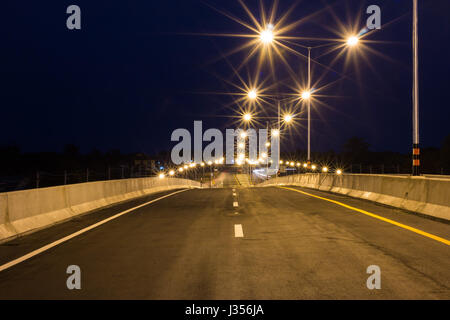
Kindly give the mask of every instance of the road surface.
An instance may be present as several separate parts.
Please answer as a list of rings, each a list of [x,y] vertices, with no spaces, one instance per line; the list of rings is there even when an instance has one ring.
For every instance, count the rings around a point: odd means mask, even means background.
[[[450,225],[365,201],[307,189],[295,188],[311,195],[276,187],[264,188],[233,188],[225,188],[184,191],[133,210],[55,246],[0,272],[0,299],[450,299],[450,246],[438,240],[325,200],[310,196],[315,195],[357,208],[436,236],[440,239],[450,239]],[[0,245],[0,265],[19,259],[24,255],[91,225],[161,196],[171,191],[107,208]],[[81,290],[68,290],[66,286],[67,275],[66,270],[69,265],[78,265],[81,270]],[[367,268],[371,265],[379,266],[381,271],[381,289],[369,290],[366,283],[368,277]]]

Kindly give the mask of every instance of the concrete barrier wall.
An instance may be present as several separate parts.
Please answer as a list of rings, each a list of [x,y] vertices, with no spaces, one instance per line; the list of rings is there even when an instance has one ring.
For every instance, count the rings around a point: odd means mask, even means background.
[[[158,192],[182,188],[201,188],[200,183],[190,180],[174,178],[167,178],[161,179],[156,177],[150,178],[127,179],[84,183],[46,188],[0,193],[0,242],[19,235],[37,230],[71,218],[77,215],[89,212],[116,203]]]
[[[352,197],[364,199],[407,210],[443,219],[450,220],[450,179],[445,179],[422,177],[378,175],[350,174],[339,175],[331,174],[321,174],[301,174],[275,178],[264,182],[257,186],[291,185],[304,187],[347,195]]]

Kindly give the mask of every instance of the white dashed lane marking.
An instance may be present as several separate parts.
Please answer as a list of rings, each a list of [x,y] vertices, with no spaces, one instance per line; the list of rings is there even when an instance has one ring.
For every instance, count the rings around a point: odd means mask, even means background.
[[[243,229],[241,224],[236,224],[234,225],[235,233],[235,237],[241,237],[245,236],[243,234]]]

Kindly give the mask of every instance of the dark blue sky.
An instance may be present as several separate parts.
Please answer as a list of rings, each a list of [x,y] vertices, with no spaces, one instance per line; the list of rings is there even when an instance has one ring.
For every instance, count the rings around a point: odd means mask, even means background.
[[[171,148],[170,135],[175,128],[193,129],[193,120],[203,120],[205,128],[216,127],[223,129],[231,127],[232,109],[223,107],[233,101],[227,96],[207,93],[234,91],[223,79],[238,83],[228,63],[237,67],[249,51],[230,56],[228,60],[220,59],[221,55],[244,43],[247,39],[195,36],[187,33],[250,33],[243,27],[204,4],[228,11],[250,23],[238,2],[233,0],[119,1],[7,1],[2,4],[0,55],[0,97],[1,111],[0,144],[16,144],[26,151],[59,151],[66,143],[74,143],[87,152],[94,148],[102,150],[118,148],[125,152],[136,151],[154,152]],[[372,3],[381,6],[383,28],[366,39],[381,41],[366,44],[383,55],[366,52],[371,66],[360,57],[356,66],[345,68],[341,60],[334,66],[335,70],[349,78],[335,83],[324,91],[323,101],[327,106],[317,106],[313,113],[313,150],[338,150],[348,138],[355,135],[365,138],[375,150],[409,152],[411,148],[411,0],[367,1],[332,1],[303,0],[291,13],[287,22],[294,22],[331,4],[334,15],[343,21],[355,21],[359,16],[365,23],[365,8]],[[449,131],[450,110],[448,100],[450,65],[448,58],[450,54],[450,0],[420,0],[420,94],[421,146],[439,146]],[[325,38],[337,37],[329,30],[339,28],[328,9],[289,32],[297,36]],[[80,5],[82,12],[82,31],[69,31],[66,27],[66,8],[71,4]],[[305,148],[305,129],[300,129],[288,138],[286,148]],[[287,62],[303,77],[307,63],[300,58],[286,53]],[[327,73],[320,85],[341,79],[339,74]],[[258,12],[258,1],[244,1],[253,12]],[[321,63],[328,64],[337,54],[333,53],[318,59]],[[293,2],[281,0],[279,12],[283,13]],[[281,61],[276,61],[280,79],[286,79]],[[314,66],[314,76],[319,77],[325,73],[323,68]],[[267,76],[268,70],[262,68],[261,77]]]

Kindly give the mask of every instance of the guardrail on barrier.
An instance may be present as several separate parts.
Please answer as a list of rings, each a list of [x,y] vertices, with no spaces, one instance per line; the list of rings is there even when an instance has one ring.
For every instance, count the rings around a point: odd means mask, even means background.
[[[261,183],[257,186],[291,185],[304,187],[347,195],[352,197],[364,199],[407,210],[443,219],[450,220],[450,180],[437,178],[387,175],[349,174],[338,175],[317,173],[318,174],[301,174],[274,178]]]
[[[184,188],[202,188],[201,184],[195,181],[175,178],[163,178],[153,177],[92,182],[37,189],[0,193],[0,241],[40,229],[71,218],[80,214],[86,213],[116,203],[162,191]]]

